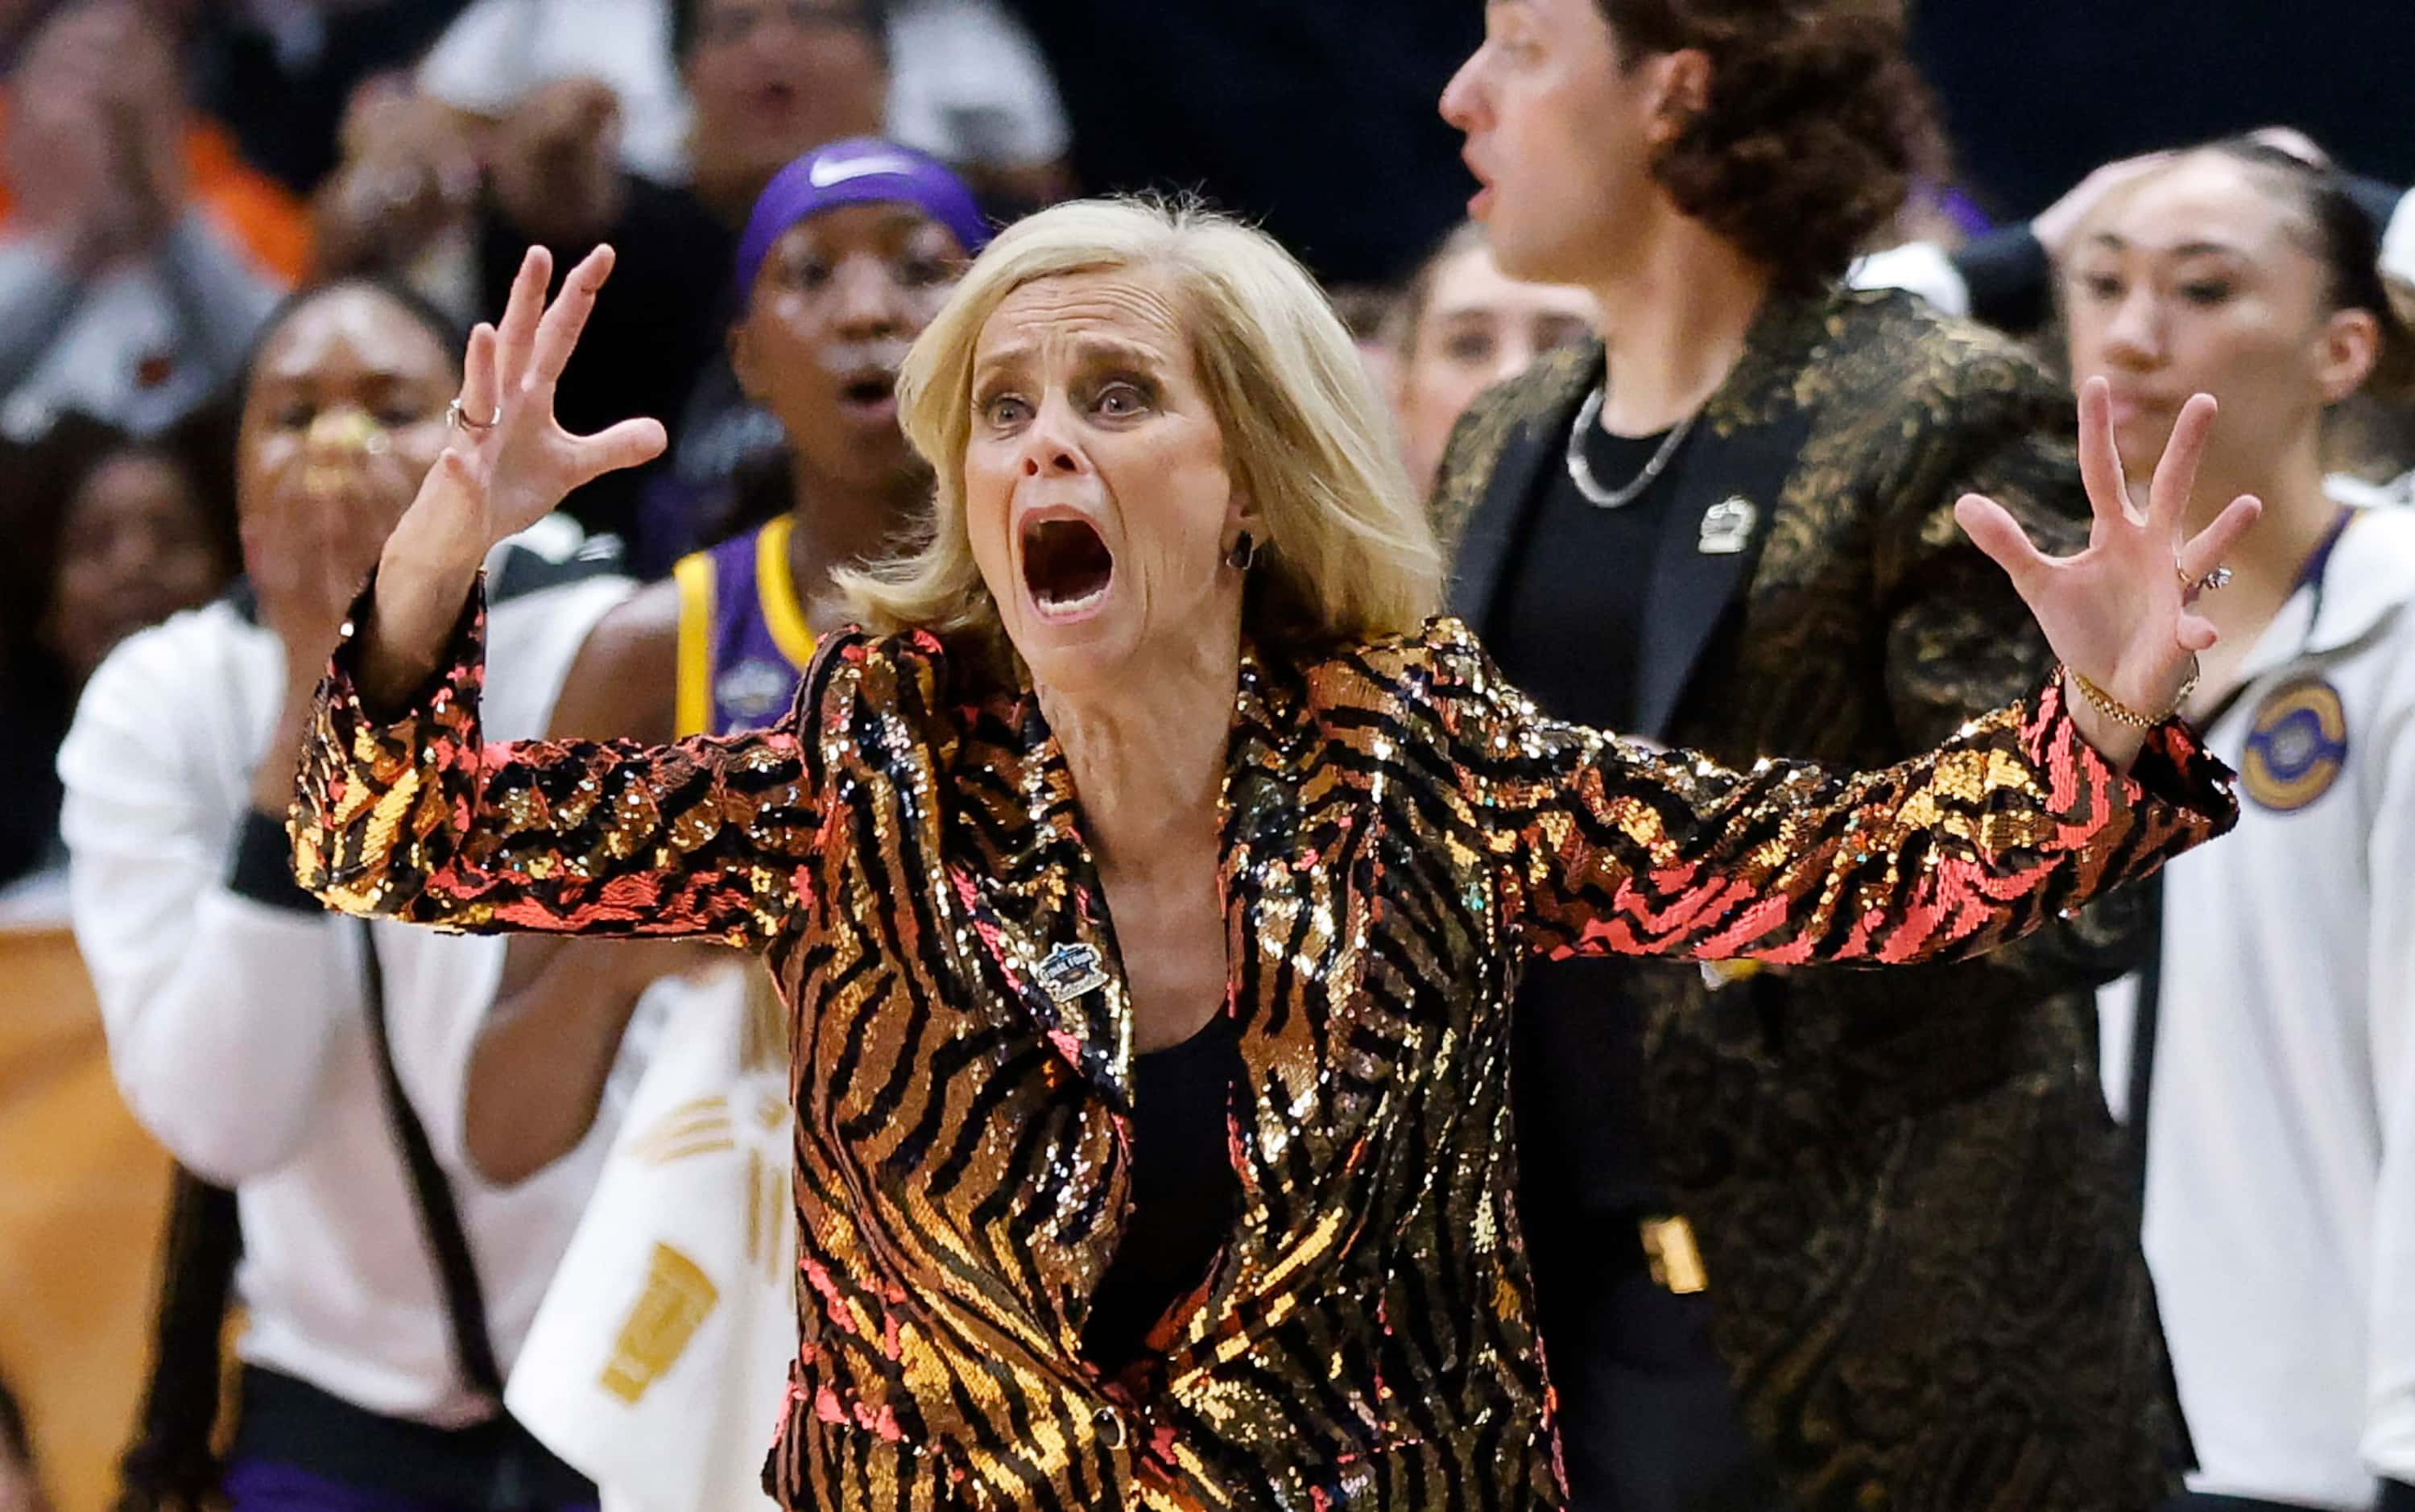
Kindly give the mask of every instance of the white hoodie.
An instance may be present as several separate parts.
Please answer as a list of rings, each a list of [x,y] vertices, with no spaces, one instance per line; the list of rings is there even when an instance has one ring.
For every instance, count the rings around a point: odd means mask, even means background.
[[[2242,818],[2234,833],[2175,861],[2166,870],[2161,981],[2150,1095],[2145,1240],[2184,1409],[2202,1468],[2189,1482],[2196,1490],[2348,1510],[2371,1506],[2377,1475],[2415,1483],[2415,512],[2359,510],[2338,542],[2318,586],[2302,587],[2250,653],[2241,683],[2207,732],[2212,750],[2242,772]],[[2127,1090],[2135,982],[2106,993],[2107,1088],[2117,1108]]]

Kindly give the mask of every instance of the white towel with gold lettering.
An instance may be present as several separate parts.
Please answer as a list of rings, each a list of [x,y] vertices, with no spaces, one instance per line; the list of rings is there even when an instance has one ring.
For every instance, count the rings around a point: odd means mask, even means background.
[[[761,968],[749,965],[695,982],[659,982],[652,992],[678,992],[604,1171],[511,1375],[505,1400],[514,1415],[554,1452],[598,1485],[604,1512],[740,1512],[767,1506],[759,1474],[782,1409],[794,1337],[793,1248],[786,1042],[778,1006]]]

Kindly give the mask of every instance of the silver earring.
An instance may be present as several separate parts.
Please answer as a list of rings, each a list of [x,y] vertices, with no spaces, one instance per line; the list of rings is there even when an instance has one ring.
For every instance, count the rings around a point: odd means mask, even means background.
[[[1257,556],[1257,542],[1252,533],[1245,531],[1239,534],[1234,545],[1225,557],[1226,563],[1236,571],[1245,573],[1253,565]]]

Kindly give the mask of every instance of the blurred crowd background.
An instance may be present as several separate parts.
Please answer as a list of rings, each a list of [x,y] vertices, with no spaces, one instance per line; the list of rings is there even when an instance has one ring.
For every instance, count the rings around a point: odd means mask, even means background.
[[[590,534],[615,536],[639,579],[742,525],[745,470],[784,439],[732,379],[733,257],[747,211],[777,169],[823,142],[881,134],[957,166],[994,222],[1071,195],[1147,188],[1195,193],[1264,224],[1328,283],[1396,400],[1412,471],[1430,472],[1450,421],[1478,390],[1591,328],[1582,296],[1508,286],[1458,228],[1471,184],[1435,99],[1484,31],[1476,0],[0,0],[0,1510],[102,1507],[138,1396],[168,1164],[118,1104],[65,918],[55,756],[83,682],[126,636],[226,593],[242,568],[231,387],[281,297],[313,278],[368,273],[400,281],[455,323],[494,318],[524,246],[545,244],[562,265],[608,240],[621,264],[561,395],[564,422],[581,430],[639,413],[665,420],[673,446],[659,463],[589,489],[570,505]],[[1954,248],[2032,225],[2103,165],[2153,149],[2264,128],[2354,174],[2384,213],[2415,174],[2405,92],[2415,72],[2415,10],[2403,0],[1906,0],[1916,55],[1941,100],[1946,175],[1920,186],[1896,241]],[[2415,413],[2374,401],[2337,438],[2341,487],[2384,495],[2415,463]],[[2035,337],[2052,312],[2013,309],[2002,318]]]

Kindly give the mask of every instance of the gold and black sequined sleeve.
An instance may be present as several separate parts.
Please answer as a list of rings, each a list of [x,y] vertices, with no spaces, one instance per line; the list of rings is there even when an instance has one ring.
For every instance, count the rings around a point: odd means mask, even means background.
[[[472,932],[539,931],[596,936],[704,936],[754,944],[768,938],[796,904],[818,829],[806,763],[792,722],[761,734],[651,747],[633,742],[536,741],[489,746],[481,740],[478,705],[485,674],[483,585],[468,605],[437,676],[394,720],[379,720],[363,708],[353,679],[355,643],[340,646],[321,691],[290,819],[297,879],[335,908]]]
[[[2177,722],[2157,727],[2129,774],[2111,770],[2071,725],[2059,684],[1967,725],[1931,753],[1879,771],[1838,773],[1808,763],[1765,760],[1737,771],[1684,753],[1659,754],[1612,737],[1544,719],[1473,650],[1448,661],[1464,678],[1434,691],[1460,748],[1468,791],[1502,856],[1506,911],[1520,921],[1530,948],[1552,955],[1615,953],[1715,959],[1750,957],[1776,964],[1890,964],[1977,955],[2227,830],[2237,816],[2225,769]]]

